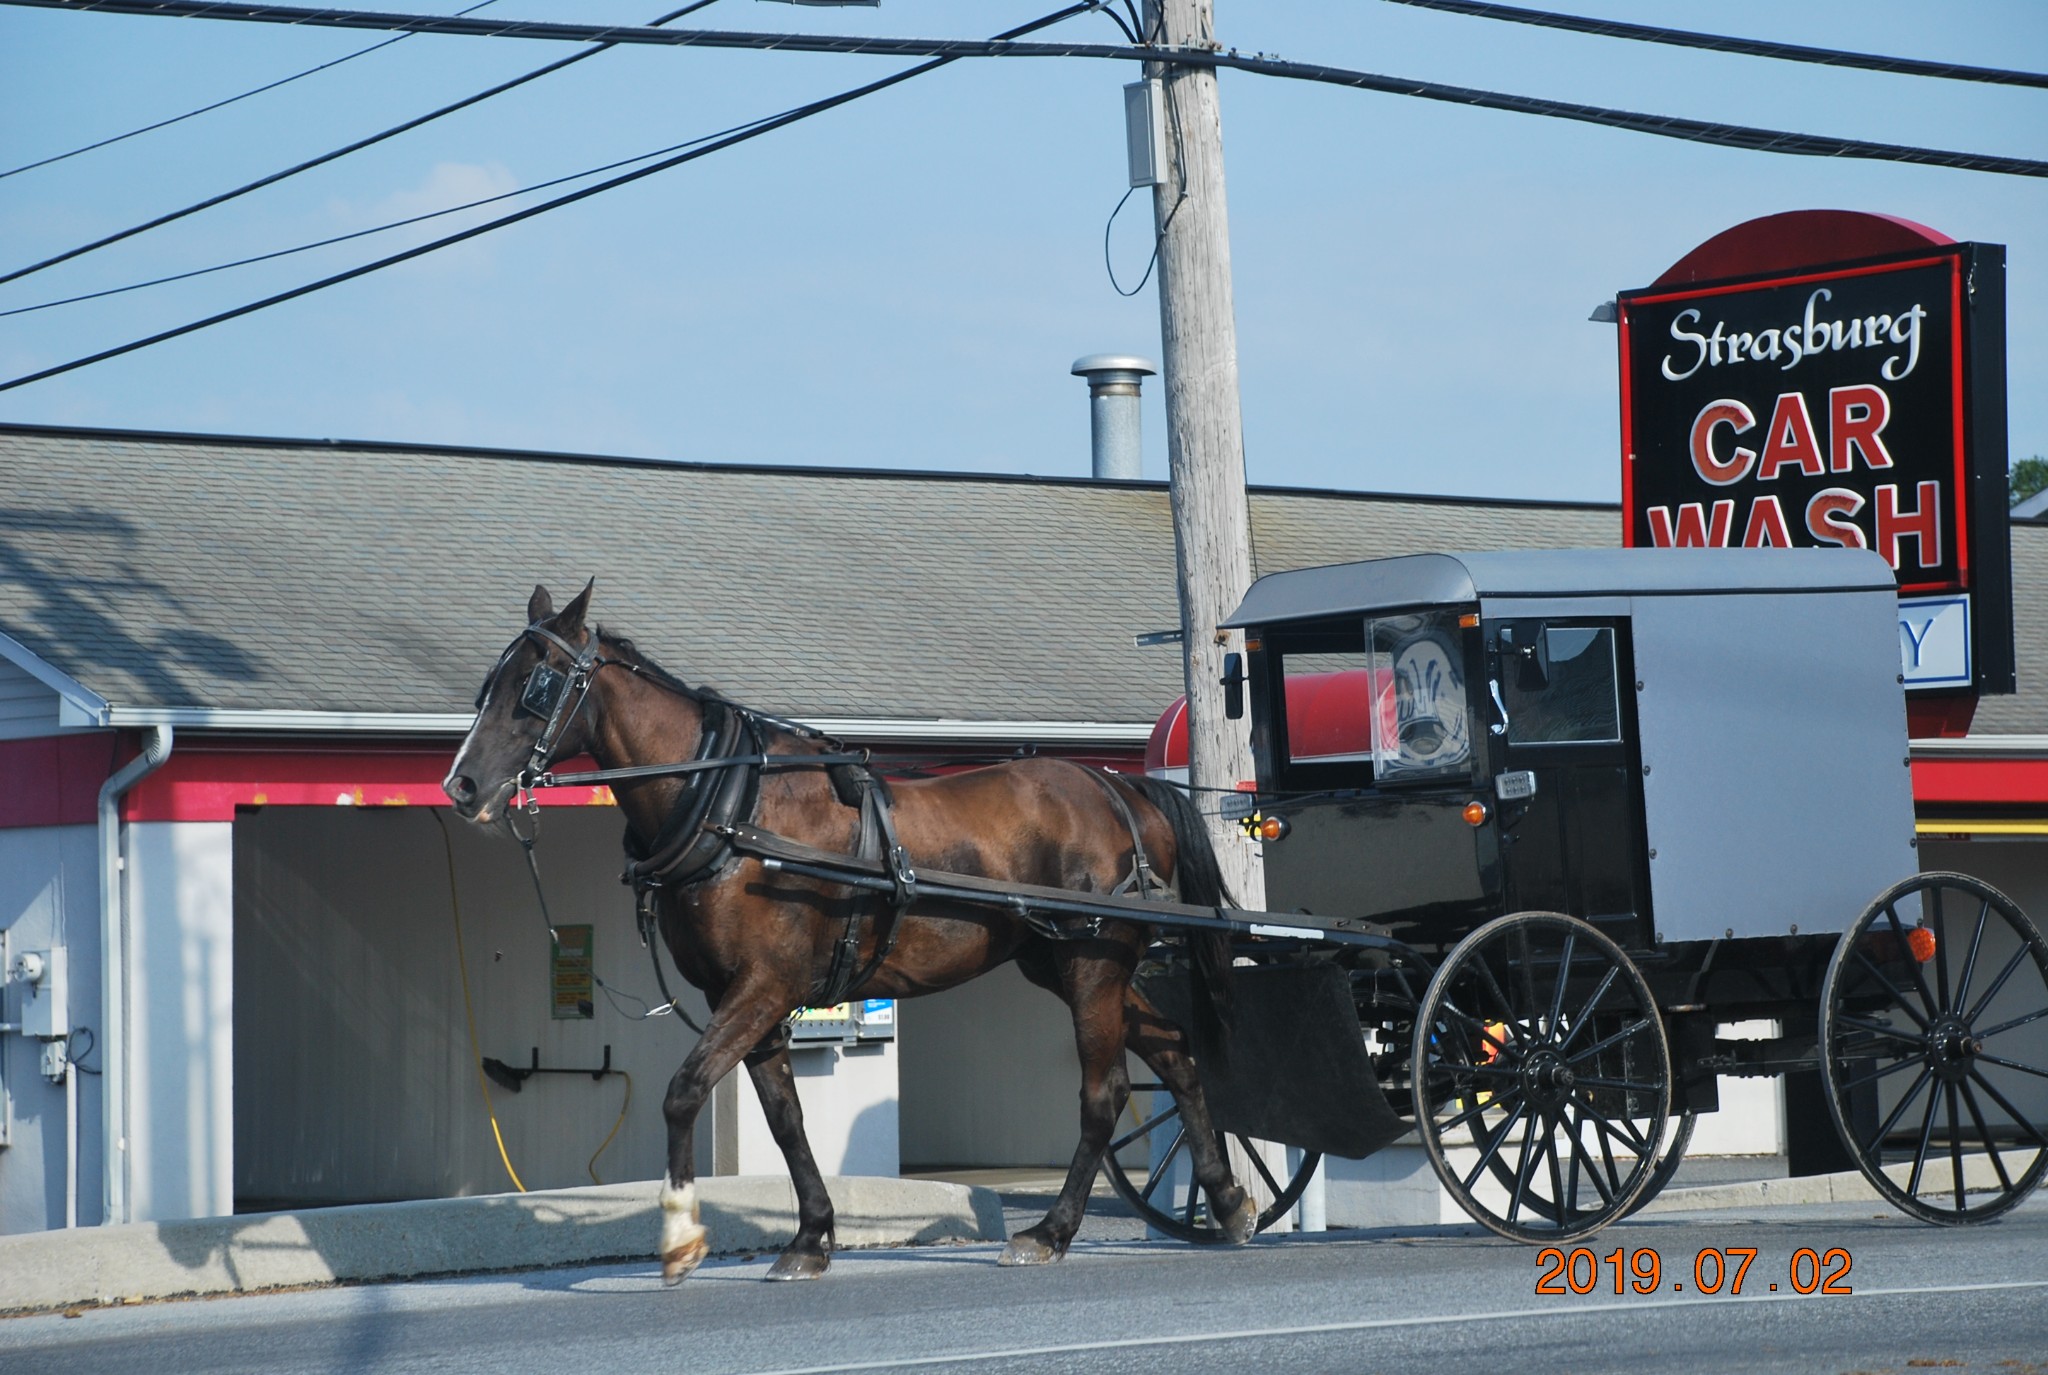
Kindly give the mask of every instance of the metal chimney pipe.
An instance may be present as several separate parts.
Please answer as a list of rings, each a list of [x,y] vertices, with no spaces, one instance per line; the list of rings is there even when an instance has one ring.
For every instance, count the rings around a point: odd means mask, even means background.
[[[1091,415],[1092,475],[1098,479],[1139,480],[1142,454],[1140,394],[1143,377],[1157,374],[1157,365],[1146,358],[1131,355],[1099,354],[1078,358],[1071,367],[1072,374],[1088,379]]]

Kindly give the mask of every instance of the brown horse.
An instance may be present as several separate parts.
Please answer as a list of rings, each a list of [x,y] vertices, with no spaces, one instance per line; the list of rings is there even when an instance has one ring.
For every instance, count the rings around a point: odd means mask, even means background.
[[[589,586],[557,613],[546,588],[535,588],[522,630],[483,684],[477,718],[443,785],[459,814],[482,825],[505,818],[522,785],[556,760],[589,754],[606,770],[714,757],[820,756],[820,766],[739,764],[615,783],[630,855],[674,964],[708,999],[713,1016],[666,1091],[668,1150],[661,1245],[664,1280],[679,1283],[709,1252],[694,1189],[693,1125],[713,1086],[744,1060],[798,1195],[798,1230],[769,1273],[772,1279],[812,1278],[826,1271],[833,1246],[833,1207],[807,1142],[788,1055],[787,1017],[822,997],[908,998],[953,987],[1010,961],[1069,1005],[1082,1069],[1081,1137],[1061,1192],[1043,1221],[1009,1239],[1002,1264],[1057,1261],[1076,1233],[1097,1168],[1130,1092],[1123,1051],[1133,1049],[1172,1091],[1182,1110],[1195,1173],[1227,1238],[1249,1241],[1257,1210],[1216,1143],[1183,1030],[1159,1015],[1132,986],[1132,973],[1153,932],[1143,922],[1109,919],[1086,931],[1055,931],[999,909],[916,899],[892,921],[888,898],[771,869],[732,850],[712,826],[728,817],[821,849],[851,854],[881,836],[899,841],[911,864],[1008,882],[1106,893],[1155,872],[1175,877],[1182,900],[1211,906],[1228,902],[1201,818],[1176,788],[1037,757],[942,777],[884,784],[841,753],[803,728],[752,713],[666,674],[625,640],[587,622]],[[1224,937],[1193,935],[1198,1008],[1227,1015],[1229,958]],[[894,798],[877,819],[868,789]]]

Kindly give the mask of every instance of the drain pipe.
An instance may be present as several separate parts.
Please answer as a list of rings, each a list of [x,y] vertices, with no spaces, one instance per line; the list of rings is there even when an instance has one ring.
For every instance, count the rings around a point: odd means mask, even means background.
[[[127,1015],[128,929],[120,801],[129,790],[168,761],[174,745],[173,729],[166,724],[146,728],[142,754],[107,779],[98,792],[102,982],[101,1048],[103,1103],[104,1222],[111,1225],[129,1220]],[[74,1135],[71,1147],[67,1186],[67,1226],[75,1226],[79,1147]],[[66,1079],[75,1093],[75,1073]]]
[[[1148,359],[1131,355],[1097,354],[1076,359],[1070,371],[1088,380],[1091,406],[1092,476],[1098,479],[1139,480],[1142,454],[1140,394],[1143,377],[1157,374],[1157,366]]]

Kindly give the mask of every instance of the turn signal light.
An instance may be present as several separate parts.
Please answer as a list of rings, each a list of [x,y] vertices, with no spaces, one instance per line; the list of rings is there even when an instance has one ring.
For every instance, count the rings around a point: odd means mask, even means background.
[[[1936,954],[1937,944],[1937,937],[1934,931],[1925,927],[1915,927],[1907,933],[1907,945],[1915,960],[1923,964],[1932,960]]]
[[[1271,842],[1284,839],[1291,832],[1291,826],[1284,817],[1272,816],[1263,819],[1258,826],[1258,835],[1260,839]]]
[[[1474,799],[1465,806],[1462,813],[1464,820],[1469,824],[1475,827],[1482,825],[1487,819],[1489,814],[1487,806],[1483,801]]]

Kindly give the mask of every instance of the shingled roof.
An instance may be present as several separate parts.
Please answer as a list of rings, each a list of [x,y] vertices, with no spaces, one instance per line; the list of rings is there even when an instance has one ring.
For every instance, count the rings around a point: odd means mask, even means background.
[[[0,426],[0,633],[118,707],[443,714],[467,710],[483,673],[520,624],[531,585],[545,581],[561,599],[595,575],[595,614],[677,672],[760,706],[816,718],[1147,723],[1181,690],[1174,652],[1133,647],[1132,636],[1176,625],[1171,518],[1164,484],[687,464],[574,455]],[[1618,537],[1618,509],[1596,504],[1469,501],[1255,488],[1252,521],[1260,571],[1427,550],[1608,545]],[[2048,683],[2048,530],[2014,526],[2022,683]],[[2048,700],[1991,699],[1977,729],[2048,734]]]

